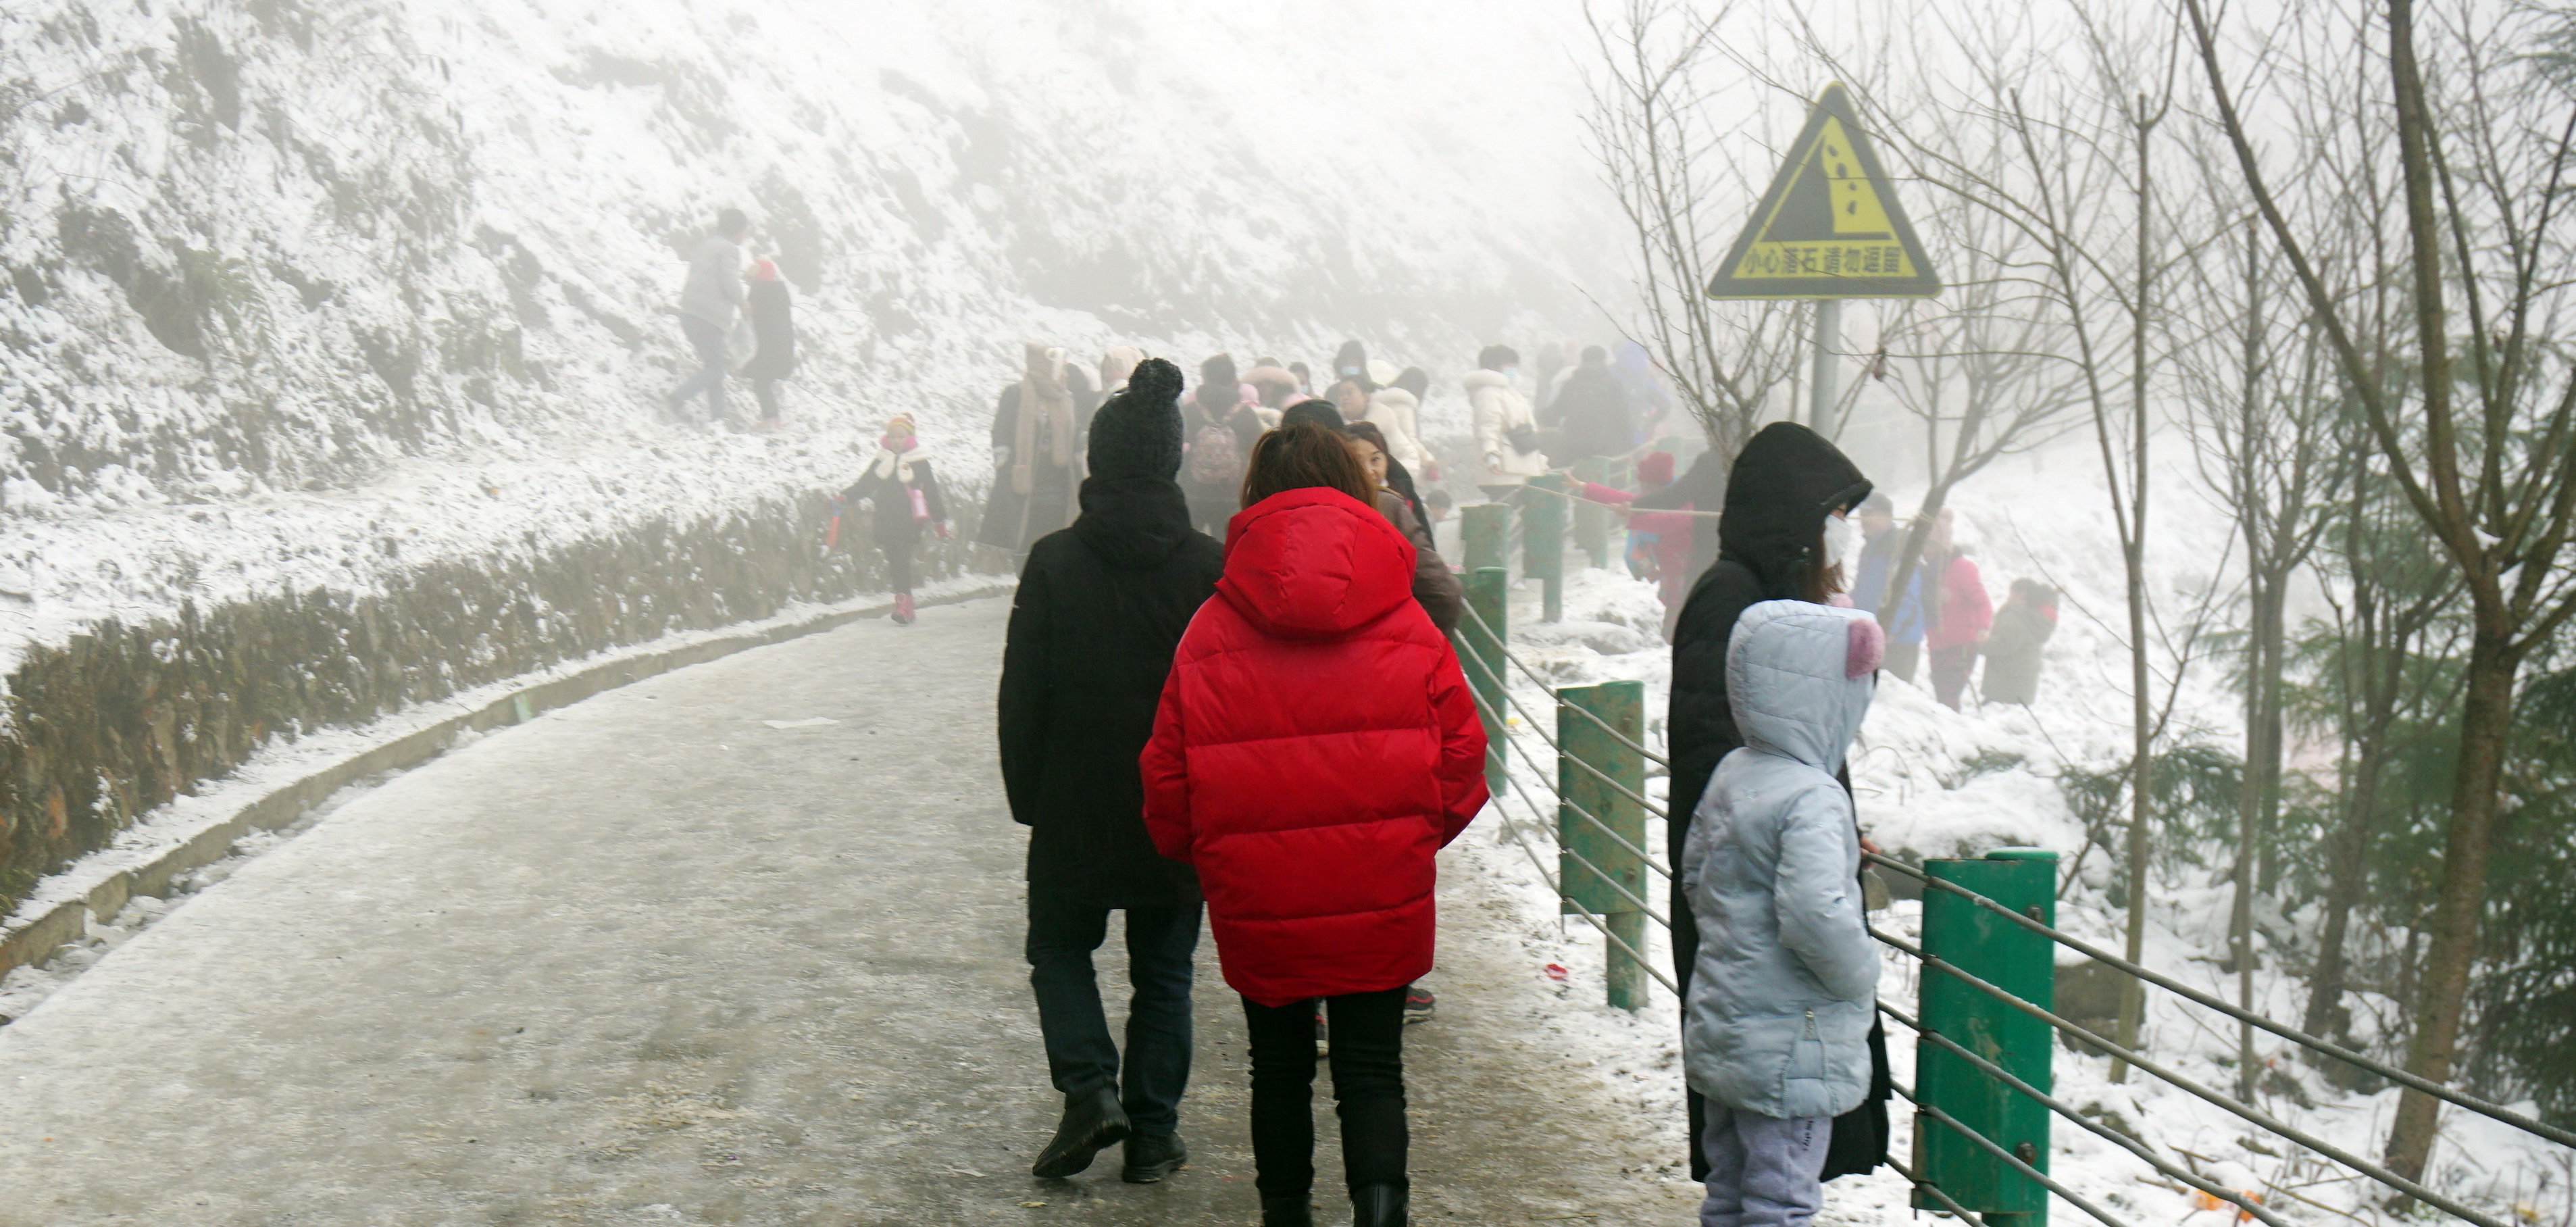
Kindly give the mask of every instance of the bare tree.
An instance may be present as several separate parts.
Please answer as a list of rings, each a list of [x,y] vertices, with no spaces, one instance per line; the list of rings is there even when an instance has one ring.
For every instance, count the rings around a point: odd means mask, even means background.
[[[2328,538],[2320,580],[2333,617],[2324,658],[2315,662],[2320,678],[2312,716],[2343,745],[2332,825],[2326,838],[2326,887],[2302,1028],[2316,1035],[2348,1035],[2351,1019],[2343,1001],[2350,984],[2353,915],[2362,903],[2369,854],[2379,832],[2383,782],[2409,748],[2401,722],[2421,728],[2420,715],[2457,699],[2439,662],[2452,654],[2458,583],[2388,477],[2364,456],[2337,511],[2339,522]],[[2357,447],[2368,447],[2357,409],[2347,406],[2345,436]]]
[[[1640,317],[1624,327],[1656,359],[1722,459],[1731,459],[1756,430],[1776,388],[1791,377],[1799,350],[1793,303],[1715,301],[1703,293],[1759,192],[1744,173],[1769,159],[1742,148],[1742,129],[1722,127],[1714,117],[1737,110],[1713,105],[1709,68],[1718,55],[1718,32],[1733,10],[1728,4],[1702,16],[1685,0],[1614,0],[1584,9],[1599,54],[1587,126],[1605,177],[1635,238]]]
[[[2249,219],[2187,262],[2191,293],[2215,326],[2175,353],[2202,478],[2232,518],[2243,553],[2247,624],[2241,637],[2245,727],[2244,773],[2238,813],[2230,933],[2242,1008],[2254,1010],[2254,908],[2258,892],[2269,892],[2277,862],[2270,850],[2281,803],[2285,731],[2284,672],[2288,646],[2286,612],[2289,585],[2335,519],[2330,501],[2342,475],[2339,395],[2325,384],[2321,343],[2314,330],[2282,329],[2273,319],[2278,270],[2257,223]],[[2238,1097],[2252,1101],[2260,1067],[2251,1023],[2239,1023]]]
[[[2084,405],[2080,375],[2062,356],[2068,328],[2052,305],[2054,289],[2036,273],[2041,255],[2031,233],[1960,193],[1944,191],[1935,197],[1924,228],[1943,262],[1947,286],[1940,300],[1908,303],[1893,312],[1870,370],[1922,427],[1927,491],[1892,560],[1881,593],[1864,594],[1888,630],[1896,624],[1936,523],[1955,488],[2005,455],[2039,446],[2082,424],[2072,411]],[[1896,147],[1939,146],[1946,161],[1979,166],[1998,179],[2019,152],[1997,127],[1968,114],[1919,112],[1908,127],[1925,129]]]
[[[1992,215],[2028,245],[2028,279],[2060,333],[2070,391],[2093,427],[2124,566],[2132,741],[2125,863],[2126,955],[2143,954],[2155,818],[2151,774],[2160,721],[2154,708],[2156,631],[2145,569],[2150,451],[2166,325],[2163,279],[2192,241],[2166,200],[2198,201],[2197,192],[2159,193],[2158,173],[2174,157],[2159,150],[2155,136],[2170,113],[2178,44],[2165,31],[2125,29],[2079,6],[2075,46],[2056,45],[2034,29],[2025,6],[1942,9],[1950,66],[1909,84],[1931,104],[1988,128],[2004,156],[1990,163],[1940,143],[1907,138],[1882,109],[1873,120],[1919,182]],[[2140,986],[2125,988],[2119,1039],[2135,1048],[2145,1003]],[[1805,41],[1839,71],[1828,41],[1805,27]],[[2113,1078],[2125,1079],[2126,1063],[2114,1061]]]
[[[2460,15],[2449,29],[2422,30],[2413,0],[2386,0],[2369,11],[2386,40],[2381,110],[2395,136],[2413,347],[2407,380],[2380,379],[2351,312],[2312,255],[2333,214],[2277,189],[2278,168],[2267,163],[2239,110],[2218,31],[2203,0],[2185,0],[2185,11],[2218,123],[2265,224],[2281,248],[2400,493],[2462,576],[2473,626],[2462,701],[2458,763],[2435,912],[2429,926],[2408,1057],[2409,1070],[2431,1080],[2450,1078],[2473,966],[2517,683],[2522,667],[2576,614],[2576,586],[2556,563],[2576,522],[2576,369],[2565,357],[2570,173],[2576,166],[2576,109],[2548,77],[2545,65],[2515,53],[2534,44],[2531,9]],[[2437,1128],[2437,1101],[2411,1089],[2402,1097],[2385,1156],[2396,1172],[2420,1178]],[[2291,96],[2290,106],[2323,106],[2320,98]]]

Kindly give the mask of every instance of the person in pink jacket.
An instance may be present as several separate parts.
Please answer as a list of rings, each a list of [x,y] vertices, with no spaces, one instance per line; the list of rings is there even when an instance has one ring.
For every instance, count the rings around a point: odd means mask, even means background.
[[[1688,595],[1697,519],[1688,503],[1679,510],[1634,510],[1626,516],[1632,572],[1639,568],[1638,555],[1644,554],[1659,585],[1659,597],[1664,608],[1663,630],[1669,641],[1681,606]],[[1661,492],[1672,484],[1675,461],[1670,452],[1654,451],[1639,458],[1635,467],[1641,491],[1632,493],[1589,481],[1582,484],[1583,498],[1623,509],[1641,498]]]
[[[1932,682],[1937,700],[1958,711],[1980,648],[1993,621],[1993,607],[1969,548],[1955,542],[1952,512],[1945,508],[1937,518],[1925,565],[1937,577],[1936,620],[1927,631],[1925,641],[1930,658]]]

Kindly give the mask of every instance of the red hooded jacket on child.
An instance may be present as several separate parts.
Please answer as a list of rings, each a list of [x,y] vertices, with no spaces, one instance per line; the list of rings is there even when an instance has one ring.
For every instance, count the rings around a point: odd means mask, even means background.
[[[1486,741],[1454,650],[1411,597],[1416,550],[1383,516],[1339,491],[1317,487],[1281,492],[1236,515],[1230,523],[1225,574],[1182,638],[1163,692],[1154,734],[1141,758],[1146,826],[1161,854],[1196,867],[1227,984],[1262,1005],[1402,987],[1429,972],[1434,954],[1434,854],[1467,826],[1488,798],[1483,776]]]

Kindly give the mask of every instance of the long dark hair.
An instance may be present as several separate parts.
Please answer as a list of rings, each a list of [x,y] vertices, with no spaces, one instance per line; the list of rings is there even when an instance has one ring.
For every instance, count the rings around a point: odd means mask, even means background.
[[[1413,509],[1418,522],[1427,525],[1430,521],[1410,472],[1393,455],[1382,432],[1375,422],[1362,421],[1348,424],[1344,430],[1349,437],[1367,440],[1386,457],[1387,477],[1385,488],[1393,491]]]
[[[1271,496],[1294,488],[1323,487],[1339,490],[1366,507],[1374,507],[1371,479],[1340,433],[1314,424],[1299,422],[1266,433],[1254,444],[1241,490],[1240,505],[1246,509]]]
[[[1807,557],[1799,565],[1799,599],[1815,604],[1829,604],[1832,596],[1848,591],[1848,585],[1840,565],[1826,566],[1825,536],[1830,515],[1821,523]]]

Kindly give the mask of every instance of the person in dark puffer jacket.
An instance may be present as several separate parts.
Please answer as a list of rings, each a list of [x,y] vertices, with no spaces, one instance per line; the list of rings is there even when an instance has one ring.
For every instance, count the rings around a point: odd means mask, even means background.
[[[1147,826],[1161,851],[1198,868],[1226,981],[1242,995],[1252,1052],[1252,1140],[1265,1224],[1304,1227],[1311,1223],[1315,998],[1326,1002],[1346,1179],[1358,1227],[1402,1225],[1409,1196],[1401,1036],[1404,989],[1433,965],[1435,853],[1466,828],[1485,801],[1485,737],[1453,649],[1411,596],[1416,550],[1369,502],[1370,483],[1340,435],[1308,422],[1266,434],[1251,459],[1242,511],[1230,525],[1225,576],[1182,640],[1142,764]]]
[[[1858,560],[1829,559],[1827,522],[1856,508],[1872,490],[1871,482],[1831,443],[1802,425],[1775,421],[1750,439],[1724,480],[1723,511],[1717,526],[1718,560],[1696,580],[1675,624],[1668,735],[1672,774],[1669,794],[1677,815],[1697,806],[1719,761],[1745,743],[1730,706],[1726,669],[1728,646],[1743,611],[1763,601],[1787,599],[1825,604],[1840,593],[1841,568]],[[1875,1073],[1863,1104],[1835,1121],[1822,1179],[1868,1171],[1884,1160],[1888,1134],[1884,1031],[1873,1022],[1868,1039]],[[1697,952],[1698,932],[1690,898],[1678,879],[1671,888],[1674,962],[1679,984],[1687,997]],[[1689,1159],[1694,1179],[1705,1179],[1709,1168],[1700,1144],[1707,1110],[1700,1094],[1686,1094],[1692,1144]],[[1692,821],[1668,823],[1669,864],[1682,864]]]
[[[1053,1084],[1067,1099],[1060,1130],[1032,1168],[1039,1177],[1061,1178],[1086,1169],[1098,1151],[1125,1138],[1124,1180],[1159,1181],[1187,1160],[1176,1113],[1190,1069],[1192,957],[1201,927],[1201,898],[1192,868],[1158,854],[1145,828],[1138,757],[1148,740],[1176,645],[1223,572],[1223,548],[1194,529],[1176,475],[1181,461],[1180,374],[1169,362],[1148,358],[1092,420],[1078,520],[1035,542],[1021,576],[1008,629],[998,706],[1001,768],[1013,818],[1030,827],[1027,950]],[[1113,910],[1124,910],[1131,985],[1124,1066],[1105,1019],[1091,963]]]

